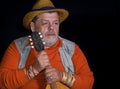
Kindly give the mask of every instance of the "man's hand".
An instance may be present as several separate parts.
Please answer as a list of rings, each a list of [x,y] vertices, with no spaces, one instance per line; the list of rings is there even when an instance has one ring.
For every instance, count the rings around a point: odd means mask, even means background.
[[[46,80],[48,84],[53,84],[51,83],[57,82],[62,80],[62,72],[59,70],[51,66],[47,66],[45,70],[45,72]]]
[[[48,56],[46,52],[44,51],[42,51],[38,53],[33,64],[34,65],[32,65],[34,70],[40,72],[45,69],[47,68],[45,67],[50,65],[50,64]]]

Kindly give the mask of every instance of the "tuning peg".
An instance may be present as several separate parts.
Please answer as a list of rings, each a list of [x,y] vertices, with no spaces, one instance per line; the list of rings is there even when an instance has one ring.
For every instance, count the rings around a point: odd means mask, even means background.
[[[40,34],[40,38],[43,38],[42,34],[41,36]]]
[[[45,42],[43,41],[44,46],[45,44]]]
[[[39,35],[41,35],[41,32],[38,32]]]

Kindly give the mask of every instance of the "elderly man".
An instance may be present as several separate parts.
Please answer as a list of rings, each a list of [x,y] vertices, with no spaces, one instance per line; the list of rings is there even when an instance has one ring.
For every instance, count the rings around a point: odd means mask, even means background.
[[[94,79],[93,72],[91,71],[86,58],[79,46],[73,42],[63,38],[59,36],[59,29],[60,23],[64,21],[68,16],[68,11],[64,9],[55,8],[53,4],[50,0],[38,0],[34,5],[31,11],[27,13],[23,19],[23,24],[25,28],[32,31],[32,32],[33,33],[28,36],[23,37],[16,39],[12,42],[11,43],[7,49],[2,59],[2,61],[0,67],[0,88],[3,89],[92,89],[94,81]]]

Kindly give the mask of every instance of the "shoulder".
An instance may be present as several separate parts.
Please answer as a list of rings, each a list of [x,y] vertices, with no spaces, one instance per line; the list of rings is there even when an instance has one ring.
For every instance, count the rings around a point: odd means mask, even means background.
[[[28,36],[25,36],[18,38],[13,41],[17,44],[15,45],[21,45],[25,43],[29,40]]]
[[[18,38],[13,41],[16,41],[14,42],[19,41],[17,42],[22,41],[28,40],[28,36],[25,36]]]
[[[18,49],[21,49],[25,47],[26,46],[29,39],[28,36],[25,36],[18,38],[14,40],[15,43]]]
[[[77,44],[73,41],[69,40],[65,38],[60,37],[60,39],[61,39],[63,44],[67,44],[66,45],[71,47],[72,46],[76,47],[74,48],[76,49],[80,49],[81,50],[78,44]]]
[[[75,42],[72,41],[65,38],[60,37],[60,38],[62,41],[64,43],[68,45],[75,45]]]

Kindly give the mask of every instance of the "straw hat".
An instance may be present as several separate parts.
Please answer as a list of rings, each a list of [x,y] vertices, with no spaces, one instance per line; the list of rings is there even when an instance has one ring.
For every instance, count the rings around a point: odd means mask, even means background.
[[[55,7],[51,1],[49,0],[37,0],[37,1],[32,8],[32,10],[27,13],[24,17],[23,20],[23,24],[25,28],[30,29],[30,23],[34,17],[41,13],[52,11],[56,11],[59,12],[60,18],[60,24],[62,22],[68,17],[69,13],[68,11],[64,9],[56,8]]]

